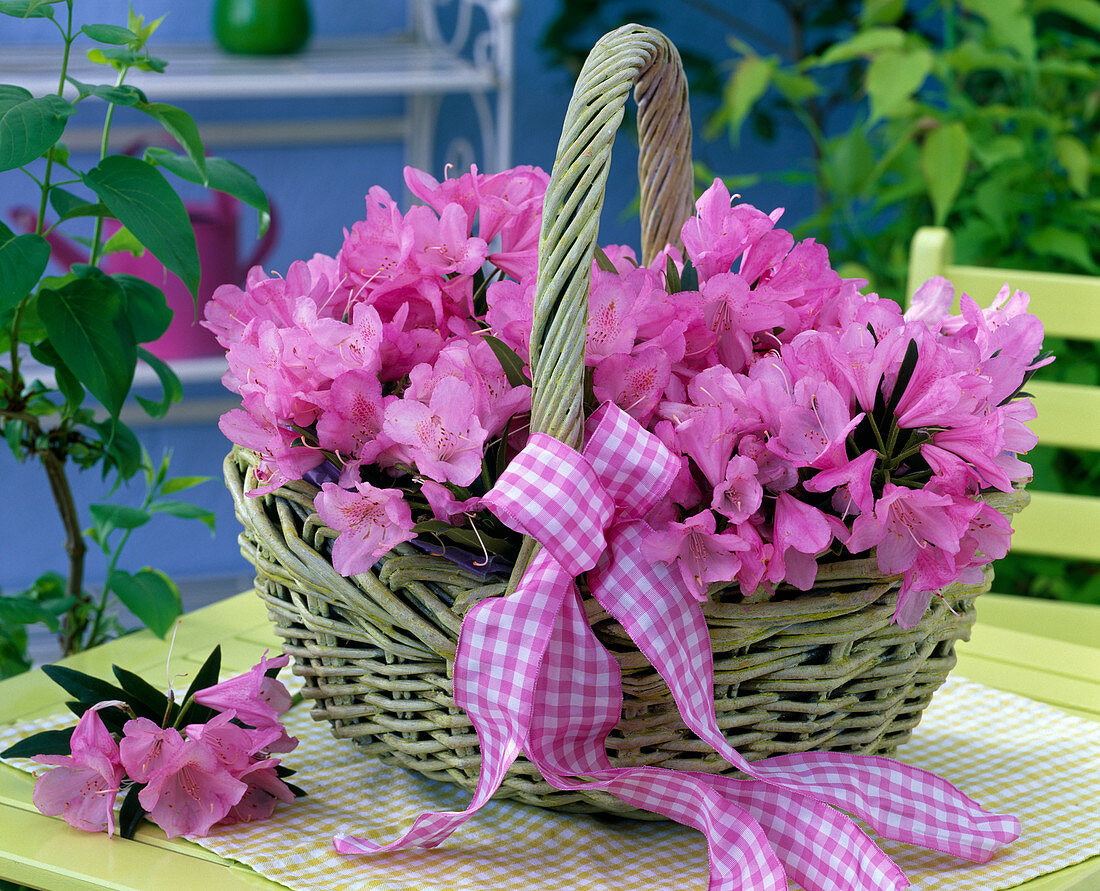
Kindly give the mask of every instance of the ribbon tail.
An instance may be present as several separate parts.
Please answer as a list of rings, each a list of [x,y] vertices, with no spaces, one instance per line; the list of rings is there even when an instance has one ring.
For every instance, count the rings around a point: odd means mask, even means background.
[[[761,826],[745,808],[716,789],[708,778],[654,767],[612,768],[605,747],[606,736],[621,717],[621,673],[617,662],[596,639],[586,617],[579,593],[574,588],[557,617],[537,685],[527,753],[548,782],[561,790],[602,790],[633,806],[662,815],[701,831],[707,839],[710,870],[709,891],[786,891],[785,873]]]
[[[455,702],[468,713],[478,738],[482,761],[476,789],[470,805],[462,812],[430,812],[419,815],[403,836],[384,845],[369,839],[342,834],[333,837],[336,852],[347,854],[371,854],[415,847],[431,848],[448,838],[489,800],[502,783],[506,773],[526,743],[531,716],[535,685],[556,616],[573,585],[571,579],[546,551],[537,555],[513,596],[483,601],[472,608],[463,621],[455,661],[454,684]]]
[[[613,539],[611,556],[606,555],[590,576],[593,595],[621,624],[670,687],[685,724],[742,772],[775,786],[802,793],[862,817],[879,834],[970,859],[988,859],[996,848],[1018,836],[1020,828],[1014,818],[989,814],[946,781],[930,773],[885,758],[837,753],[801,753],[750,763],[729,745],[717,724],[713,699],[713,658],[708,629],[700,606],[665,565],[646,560],[643,544],[647,526],[640,522],[619,527]]]
[[[1012,815],[994,814],[984,809],[949,782],[933,773],[881,756],[858,756],[835,752],[809,752],[796,755],[776,756],[754,764],[761,779],[781,778],[785,784],[795,784],[804,792],[827,800],[835,806],[862,819],[883,837],[916,845],[979,863],[987,862],[999,848],[1017,839],[1021,833],[1020,821]]]

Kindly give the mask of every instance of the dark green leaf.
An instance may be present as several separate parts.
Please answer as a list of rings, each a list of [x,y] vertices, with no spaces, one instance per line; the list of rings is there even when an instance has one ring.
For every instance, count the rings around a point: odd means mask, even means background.
[[[906,36],[903,30],[893,27],[871,27],[860,30],[850,38],[831,44],[816,61],[816,65],[830,65],[870,57],[884,50],[900,50],[905,46]]]
[[[88,425],[99,433],[107,453],[102,466],[104,479],[112,469],[116,468],[123,479],[128,479],[141,469],[142,457],[140,444],[130,428],[115,418],[108,418],[102,422],[93,421]]]
[[[487,535],[483,532],[476,533],[471,529],[461,526],[454,526],[442,520],[431,519],[414,525],[413,531],[418,534],[427,533],[433,534],[449,540],[474,553],[480,553],[486,549],[493,553],[505,552],[511,549],[511,545],[504,539]]]
[[[209,188],[227,193],[257,210],[259,215],[259,234],[264,235],[270,222],[270,209],[267,197],[251,173],[233,162],[222,158],[206,157],[206,180],[189,157],[161,148],[148,148],[144,154],[145,160],[170,171],[177,176],[187,181],[199,184],[208,184]]]
[[[179,518],[190,519],[197,519],[204,523],[213,533],[215,530],[216,516],[212,511],[187,502],[175,500],[159,500],[152,503],[149,510],[154,513],[165,513]]]
[[[173,725],[179,728],[190,722],[198,722],[207,720],[215,715],[213,710],[201,705],[193,700],[196,692],[215,685],[219,682],[221,663],[221,653],[220,645],[215,647],[194,677],[186,692],[180,712]]]
[[[124,27],[107,24],[89,24],[81,27],[80,31],[91,39],[101,43],[116,45],[123,45],[138,39],[138,35]]]
[[[139,717],[145,717],[160,724],[169,710],[170,704],[167,696],[138,675],[114,664],[112,670],[121,687],[127,694],[126,701]]]
[[[680,277],[681,287],[683,291],[697,291],[700,286],[698,272],[689,258],[684,260],[684,265],[680,273]]]
[[[483,338],[493,351],[504,371],[511,386],[515,387],[525,385],[530,385],[531,381],[524,371],[524,364],[522,360],[507,344],[492,335],[482,334]]]
[[[146,783],[134,783],[128,788],[119,812],[119,834],[126,839],[133,839],[142,819],[147,813],[141,805],[139,799],[140,792],[145,788]]]
[[[59,218],[58,222],[78,217],[95,216],[106,216],[108,212],[106,207],[100,203],[90,202],[86,199],[59,187],[50,190],[50,203]]]
[[[0,171],[21,167],[39,157],[58,141],[64,131],[67,119],[75,112],[75,106],[54,94],[41,97],[27,99],[8,108],[0,117]]]
[[[167,331],[173,316],[173,311],[168,305],[163,291],[143,279],[125,273],[117,273],[111,276],[121,289],[125,299],[125,311],[134,334],[135,341],[139,344],[149,343],[157,340]]]
[[[121,570],[116,570],[109,576],[108,585],[127,608],[159,637],[163,638],[172,627],[182,610],[178,588],[168,577],[158,570],[147,567],[134,574]]]
[[[183,202],[165,179],[151,164],[130,156],[114,155],[104,159],[83,177],[84,181],[128,230],[169,269],[177,274],[193,294],[197,293],[200,269],[194,232]]]
[[[20,596],[0,596],[0,624],[9,624],[28,625],[42,623],[52,632],[57,632],[60,626],[57,615],[44,607],[35,600]]]
[[[122,689],[98,678],[58,664],[47,664],[42,666],[42,671],[83,705],[91,706],[106,701],[125,700],[125,694]]]
[[[16,85],[8,84],[0,84],[0,117],[13,107],[33,98],[33,94],[24,88]]]
[[[669,294],[675,294],[682,290],[680,275],[671,257],[669,255],[666,259],[665,277],[666,281],[666,288]]]
[[[83,403],[85,391],[82,385],[57,352],[49,341],[41,341],[32,346],[31,351],[33,357],[38,361],[54,369],[58,388],[65,398],[67,404],[74,409],[79,407]]]
[[[34,234],[24,234],[9,239],[0,244],[0,315],[12,308],[29,295],[47,268],[50,255],[50,246],[42,236]]]
[[[133,86],[125,84],[121,85],[89,84],[78,80],[70,76],[66,79],[76,88],[81,99],[90,96],[94,96],[110,103],[122,106],[132,107],[148,101],[143,91]]]
[[[163,103],[145,103],[137,105],[137,109],[156,119],[172,137],[182,146],[201,179],[201,185],[210,186],[206,165],[205,149],[197,126],[190,114],[179,108]]]
[[[157,375],[162,387],[162,398],[158,400],[151,400],[137,395],[136,399],[150,417],[155,418],[164,417],[171,405],[180,401],[183,395],[182,385],[178,377],[168,364],[144,348],[139,347],[138,351],[139,357],[149,365]]]
[[[1083,233],[1053,226],[1047,226],[1027,236],[1026,240],[1029,247],[1038,253],[1066,260],[1078,267],[1094,274],[1100,273],[1100,269],[1092,256],[1090,242]]]
[[[41,731],[23,739],[0,753],[0,758],[27,758],[38,754],[61,755],[71,755],[71,738],[76,726],[64,729]]]
[[[603,249],[598,245],[594,245],[594,259],[598,268],[603,271],[613,273],[618,273],[614,264]]]
[[[117,417],[132,383],[137,357],[133,333],[125,313],[125,301],[121,288],[104,275],[75,278],[58,289],[40,288],[37,301],[38,312],[53,346],[80,381],[108,410],[112,416]]]

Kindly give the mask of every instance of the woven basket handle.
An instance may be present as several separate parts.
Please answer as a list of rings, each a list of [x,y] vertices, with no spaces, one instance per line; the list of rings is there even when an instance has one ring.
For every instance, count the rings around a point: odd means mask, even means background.
[[[613,139],[624,116],[625,102],[633,85],[639,113],[642,256],[646,263],[669,243],[678,244],[680,228],[692,211],[691,128],[686,80],[676,48],[661,32],[631,23],[605,35],[593,48],[580,73],[568,110],[544,201],[531,348],[533,385],[531,432],[545,432],[576,448],[581,440],[585,342],[591,271]]]
[[[678,244],[680,229],[693,210],[693,174],[691,158],[691,130],[686,79],[677,50],[663,33],[632,23],[605,35],[593,48],[580,73],[568,110],[544,201],[531,348],[533,386],[531,432],[544,432],[574,447],[580,446],[583,422],[584,357],[591,272],[613,139],[624,116],[625,103],[633,85],[638,106],[640,203],[643,262],[648,262],[669,243]],[[507,588],[513,591],[538,547],[526,537]]]

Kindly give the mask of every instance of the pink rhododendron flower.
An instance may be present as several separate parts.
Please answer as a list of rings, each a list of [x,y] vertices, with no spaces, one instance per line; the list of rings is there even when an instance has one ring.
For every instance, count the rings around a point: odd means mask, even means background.
[[[741,566],[740,552],[748,550],[750,545],[735,533],[716,533],[715,515],[708,509],[687,518],[683,523],[670,523],[650,536],[646,541],[655,559],[668,563],[675,563],[687,587],[699,601],[706,601],[708,584],[714,582],[728,582],[735,578]]]
[[[115,802],[124,774],[119,755],[119,746],[107,730],[98,714],[98,706],[85,711],[71,736],[71,755],[34,755],[32,761],[55,766],[36,779],[31,800],[41,813],[50,816],[59,816],[76,829],[98,832],[106,830],[109,836],[115,831],[114,812]]]
[[[290,708],[291,698],[284,685],[276,678],[267,676],[269,671],[285,666],[289,660],[287,654],[272,658],[264,658],[247,672],[196,692],[195,699],[198,703],[219,711],[232,712],[235,718],[259,732],[260,736],[251,735],[252,754],[260,750],[283,753],[291,751],[297,746],[297,739],[289,736],[278,718]],[[224,745],[221,730],[215,739],[213,735],[207,741],[213,750]],[[274,740],[257,745],[257,741],[265,739],[271,730],[278,732]],[[217,731],[218,725],[211,729]]]
[[[123,738],[119,745],[121,761],[129,777],[137,782],[148,782],[151,777],[170,768],[184,742],[183,735],[174,728],[163,728],[147,718],[138,718],[127,722],[123,729]]]
[[[402,449],[407,460],[415,465],[420,472],[439,482],[451,482],[465,486],[473,482],[480,472],[482,447],[488,435],[475,414],[474,394],[468,383],[447,377],[433,389],[428,404],[409,398],[396,399],[387,406],[383,430]]]
[[[172,747],[164,765],[149,776],[148,783],[138,794],[138,799],[150,819],[164,830],[168,838],[186,835],[205,836],[211,827],[226,817],[232,807],[239,802],[247,790],[247,785],[234,777],[220,761],[212,747],[200,740],[184,739],[181,745]]]
[[[272,759],[252,761],[244,770],[233,774],[236,778],[245,784],[246,788],[239,800],[231,806],[225,816],[219,821],[219,825],[254,822],[267,819],[271,816],[280,801],[288,803],[294,800],[294,792],[278,777],[276,770],[279,761]]]
[[[333,565],[342,575],[351,576],[367,570],[383,555],[399,543],[411,539],[413,523],[410,509],[397,489],[380,489],[361,481],[352,491],[326,481],[314,501],[318,515],[325,524],[340,533],[334,542],[332,555]]]

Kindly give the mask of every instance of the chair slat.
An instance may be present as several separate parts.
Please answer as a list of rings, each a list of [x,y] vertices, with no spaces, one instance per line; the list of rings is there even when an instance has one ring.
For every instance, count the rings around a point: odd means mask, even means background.
[[[1047,273],[948,265],[943,274],[955,284],[956,294],[967,293],[981,306],[987,306],[1006,281],[1013,290],[1026,291],[1030,296],[1029,311],[1041,318],[1048,336],[1100,342],[1100,278]]]
[[[1088,450],[1100,450],[1100,388],[1093,386],[1045,382],[1034,380],[1027,384],[1026,390],[1033,395],[1038,417],[1029,425],[1043,445]]]
[[[1012,552],[1061,557],[1076,560],[1100,561],[1100,498],[1036,491],[1032,491],[1030,504],[1012,520],[1014,531],[1012,542]]]

